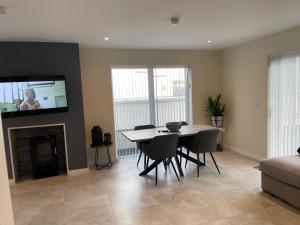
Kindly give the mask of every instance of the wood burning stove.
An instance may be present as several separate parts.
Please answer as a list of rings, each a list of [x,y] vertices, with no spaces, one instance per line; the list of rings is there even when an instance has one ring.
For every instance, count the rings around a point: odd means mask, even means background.
[[[54,135],[49,135],[47,136],[42,136],[34,137],[30,138],[31,154],[32,160],[32,164],[33,178],[36,179],[53,176],[57,176],[59,168],[58,167],[58,160],[56,148],[56,136]]]

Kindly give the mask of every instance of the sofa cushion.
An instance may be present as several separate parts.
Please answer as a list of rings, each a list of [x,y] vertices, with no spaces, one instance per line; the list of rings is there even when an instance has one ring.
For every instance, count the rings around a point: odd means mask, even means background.
[[[277,157],[264,160],[260,162],[260,170],[264,173],[274,178],[279,180],[284,183],[291,185],[295,187],[300,188],[300,155],[290,155],[292,156]]]

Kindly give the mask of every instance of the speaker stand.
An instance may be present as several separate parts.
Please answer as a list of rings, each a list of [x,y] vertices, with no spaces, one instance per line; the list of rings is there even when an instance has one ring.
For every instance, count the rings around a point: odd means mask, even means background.
[[[110,168],[112,167],[112,163],[109,149],[110,145],[103,145],[101,146],[96,146],[92,147],[95,148],[95,166],[96,170],[101,170],[103,168]],[[107,156],[107,158],[108,162],[106,163],[99,163],[99,150],[102,148],[100,147],[105,148],[106,148]]]

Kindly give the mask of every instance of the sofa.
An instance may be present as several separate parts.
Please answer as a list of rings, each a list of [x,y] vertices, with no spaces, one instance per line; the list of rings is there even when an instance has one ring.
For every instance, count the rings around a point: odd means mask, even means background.
[[[295,207],[300,209],[300,155],[291,155],[289,156],[277,157],[264,160],[260,161],[260,169],[262,173],[261,178],[261,184],[263,191],[275,196]]]

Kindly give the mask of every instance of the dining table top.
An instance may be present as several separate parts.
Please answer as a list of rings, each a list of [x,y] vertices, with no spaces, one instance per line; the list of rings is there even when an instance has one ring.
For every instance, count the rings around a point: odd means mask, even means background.
[[[215,127],[202,124],[194,124],[192,125],[188,125],[182,126],[180,130],[177,132],[172,132],[168,131],[166,127],[159,127],[151,129],[136,130],[124,131],[122,133],[126,138],[132,142],[139,142],[152,140],[154,137],[159,136],[171,134],[178,134],[180,138],[181,137],[193,136],[194,135],[201,131],[209,130],[214,129],[218,129],[222,131],[225,129],[221,128],[217,128]]]

